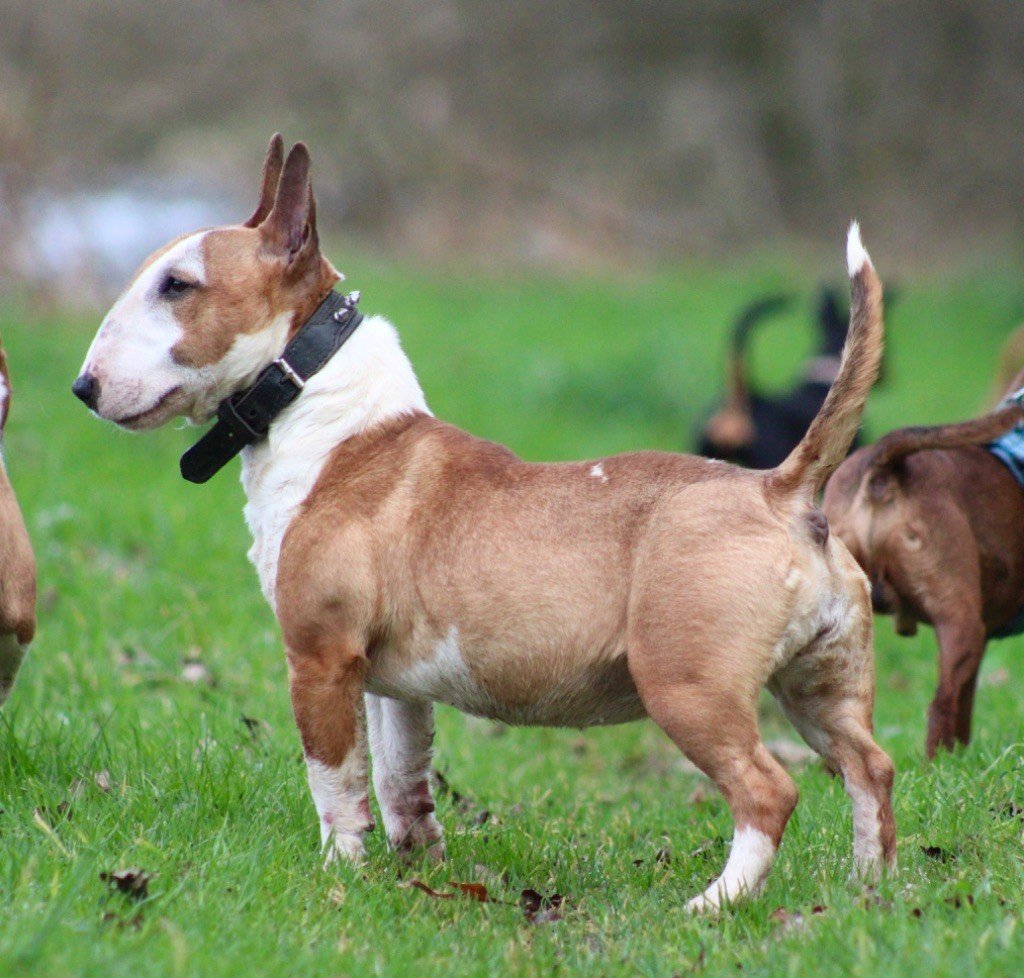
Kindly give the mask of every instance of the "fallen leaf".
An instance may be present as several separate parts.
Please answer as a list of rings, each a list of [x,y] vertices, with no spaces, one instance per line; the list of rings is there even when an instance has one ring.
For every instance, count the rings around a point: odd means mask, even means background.
[[[969,894],[962,896],[958,894],[946,899],[943,902],[955,909],[960,909],[964,906],[974,906],[974,899],[973,895]]]
[[[109,771],[105,770],[101,770],[94,775],[94,783],[98,789],[105,793],[109,793],[112,789],[113,784]]]
[[[442,893],[432,888],[418,879],[413,879],[399,884],[398,885],[403,888],[415,888],[436,899],[454,899],[455,894],[451,893]]]
[[[535,924],[556,922],[563,919],[562,910],[565,900],[561,894],[555,893],[547,897],[530,887],[521,891],[519,904],[528,922]]]
[[[936,861],[945,862],[956,860],[958,854],[942,848],[938,846],[929,845],[920,847],[922,853],[927,857]]]
[[[346,896],[346,890],[343,884],[337,883],[329,892],[328,897],[332,903],[339,906],[345,902]]]
[[[481,883],[469,882],[470,883],[454,882],[449,885],[455,888],[466,896],[478,902],[484,903],[491,902],[498,902],[490,897],[485,885]]]
[[[489,823],[492,817],[492,813],[488,809],[484,809],[473,816],[472,821],[473,824],[481,826]]]
[[[118,891],[136,900],[144,900],[148,895],[148,886],[153,875],[139,868],[127,868],[110,872],[101,872],[100,877],[101,881],[106,882]]]
[[[447,884],[455,892],[444,892],[434,889],[417,878],[398,884],[401,888],[415,888],[435,899],[451,900],[461,895],[477,902],[486,903],[494,903],[501,902],[490,897],[485,884],[473,882],[451,882]]]

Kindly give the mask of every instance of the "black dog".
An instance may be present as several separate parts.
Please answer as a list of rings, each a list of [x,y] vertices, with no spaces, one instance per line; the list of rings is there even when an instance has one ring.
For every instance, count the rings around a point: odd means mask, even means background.
[[[777,396],[765,396],[752,391],[747,379],[745,359],[750,336],[755,326],[769,316],[789,307],[792,296],[773,296],[750,305],[739,316],[734,327],[730,352],[726,395],[722,406],[700,427],[698,452],[702,455],[758,469],[772,468],[780,464],[799,442],[821,407],[837,372],[848,326],[848,314],[835,290],[827,288],[822,291],[818,309],[820,340],[817,354],[806,361],[803,380],[789,393]]]

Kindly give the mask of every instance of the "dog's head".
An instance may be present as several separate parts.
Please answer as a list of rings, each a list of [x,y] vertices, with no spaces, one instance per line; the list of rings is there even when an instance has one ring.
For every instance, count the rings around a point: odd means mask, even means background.
[[[99,416],[130,430],[152,429],[179,415],[200,424],[211,418],[220,400],[249,385],[261,369],[276,357],[341,276],[320,253],[307,147],[301,142],[293,146],[285,161],[281,136],[273,136],[264,163],[259,205],[245,224],[205,229],[178,238],[146,259],[127,288],[105,318],[87,354],[72,391]]]

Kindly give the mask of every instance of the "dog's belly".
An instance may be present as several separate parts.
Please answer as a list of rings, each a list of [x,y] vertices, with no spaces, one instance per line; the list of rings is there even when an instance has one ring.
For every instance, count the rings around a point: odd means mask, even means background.
[[[375,694],[404,700],[427,699],[449,705],[467,713],[513,725],[579,727],[614,724],[639,719],[646,714],[628,670],[625,650],[608,656],[562,654],[534,655],[515,649],[489,650],[483,656],[462,648],[455,627],[429,653],[412,660],[404,650],[381,648],[372,654],[366,689]]]

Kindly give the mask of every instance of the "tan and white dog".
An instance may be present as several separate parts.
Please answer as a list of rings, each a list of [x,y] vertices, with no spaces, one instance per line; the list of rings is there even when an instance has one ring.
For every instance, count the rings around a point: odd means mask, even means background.
[[[22,662],[35,633],[36,569],[34,555],[20,508],[7,474],[3,455],[0,449],[0,706],[4,703],[10,693]],[[0,345],[0,444],[10,410],[11,390],[6,351]]]
[[[434,701],[506,723],[581,727],[651,717],[721,789],[735,818],[735,836],[725,871],[690,908],[712,908],[760,889],[797,800],[797,787],[761,744],[756,709],[758,691],[767,684],[807,740],[844,779],[854,806],[854,862],[869,875],[895,860],[891,762],[872,739],[873,679],[870,603],[866,579],[814,505],[815,494],[847,452],[879,364],[883,332],[880,285],[854,225],[847,246],[853,298],[852,324],[840,374],[805,439],[778,469],[759,473],[684,455],[644,452],[579,463],[533,464],[434,418],[390,322],[370,316],[241,460],[253,563],[283,631],[294,711],[308,764],[308,777],[327,855],[359,858],[370,823],[365,733],[368,728],[375,791],[391,846],[444,854],[429,783]],[[205,423],[223,398],[250,385],[342,277],[319,251],[307,150],[300,142],[287,155],[276,136],[266,156],[260,205],[247,223],[186,234],[149,258],[104,320],[74,390],[101,417],[133,430],[152,429],[179,415]]]

